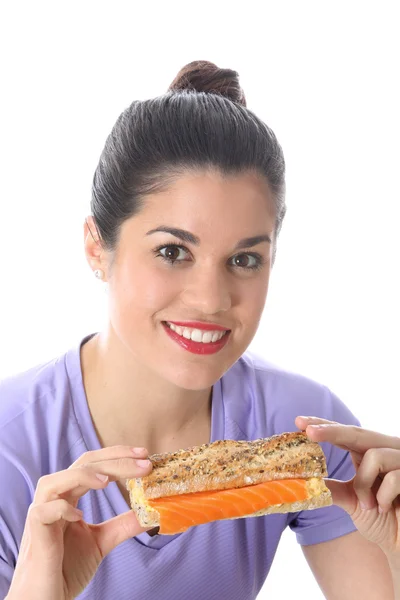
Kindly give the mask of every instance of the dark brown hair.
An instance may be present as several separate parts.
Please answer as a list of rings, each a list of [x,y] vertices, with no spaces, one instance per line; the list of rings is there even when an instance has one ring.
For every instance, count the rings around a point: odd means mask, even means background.
[[[208,61],[195,61],[188,64],[181,69],[169,87],[169,90],[175,91],[184,90],[202,91],[202,92],[219,94],[227,97],[233,101],[246,106],[246,102],[244,93],[239,83],[239,76],[237,72],[230,69],[223,69]]]
[[[273,194],[276,210],[275,240],[279,233],[286,210],[285,199],[285,163],[282,150],[272,130],[246,107],[246,100],[236,71],[219,68],[209,61],[196,61],[188,64],[181,69],[165,94],[149,100],[135,101],[120,115],[107,140],[94,175],[91,208],[100,238],[105,248],[112,251],[116,247],[122,223],[139,211],[147,195],[164,190],[178,177],[189,170],[203,168],[214,168],[227,175],[253,170],[265,177]]]

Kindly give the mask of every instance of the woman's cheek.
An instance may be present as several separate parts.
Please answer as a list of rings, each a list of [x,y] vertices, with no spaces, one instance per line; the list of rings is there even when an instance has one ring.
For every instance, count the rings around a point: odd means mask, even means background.
[[[122,287],[115,292],[119,296],[124,312],[128,311],[150,316],[168,307],[169,303],[179,294],[179,284],[176,277],[171,276],[165,269],[136,267],[131,269],[127,275],[122,279]]]
[[[241,289],[241,306],[243,307],[243,311],[246,312],[251,322],[254,322],[259,320],[262,314],[265,304],[268,290],[269,277],[260,277],[256,278],[252,281],[245,282]]]

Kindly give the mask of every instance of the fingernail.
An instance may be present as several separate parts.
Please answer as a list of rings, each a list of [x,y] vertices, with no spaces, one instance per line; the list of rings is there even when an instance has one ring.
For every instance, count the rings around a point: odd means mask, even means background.
[[[360,500],[360,508],[363,510],[369,510],[374,507],[372,506],[371,506],[365,502],[361,502]]]
[[[147,453],[147,449],[146,449],[142,447],[136,447],[138,448],[133,448],[131,449],[134,454],[142,454]]]
[[[137,461],[136,459],[136,464],[141,468],[147,468],[151,465],[151,461],[147,459],[138,459]]]
[[[385,513],[384,512],[383,508],[380,506],[378,506],[378,512],[381,514]]]
[[[317,429],[322,429],[327,426],[325,425],[321,425],[323,424],[318,425],[319,424],[315,425],[308,425],[307,429],[309,429],[309,428],[314,430]]]
[[[96,476],[100,481],[105,482],[108,480],[108,476],[103,474],[96,473]]]
[[[303,416],[299,416],[297,417],[305,420],[310,420],[311,417]]]

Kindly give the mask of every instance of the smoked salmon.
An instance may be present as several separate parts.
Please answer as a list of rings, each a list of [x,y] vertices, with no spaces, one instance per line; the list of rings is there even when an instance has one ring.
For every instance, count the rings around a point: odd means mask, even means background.
[[[159,513],[160,528],[159,533],[164,534],[174,534],[184,532],[190,527],[221,519],[232,519],[254,514],[274,505],[282,505],[306,500],[309,496],[306,479],[287,479],[270,481],[235,489],[191,493],[161,498],[147,501],[148,505]]]

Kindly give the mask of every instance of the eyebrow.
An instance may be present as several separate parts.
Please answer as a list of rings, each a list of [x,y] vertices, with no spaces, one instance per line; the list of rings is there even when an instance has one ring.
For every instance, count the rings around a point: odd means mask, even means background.
[[[196,246],[200,245],[200,238],[188,231],[182,229],[165,226],[160,226],[149,231],[146,235],[151,235],[155,233],[161,232],[170,234],[185,242]],[[245,238],[239,241],[235,246],[235,250],[252,247],[264,242],[272,243],[269,234],[262,234],[256,236]]]

